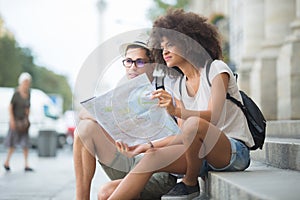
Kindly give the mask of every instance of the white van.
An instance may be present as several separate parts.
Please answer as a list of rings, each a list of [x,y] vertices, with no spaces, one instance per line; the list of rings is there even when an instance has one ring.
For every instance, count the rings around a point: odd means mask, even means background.
[[[42,91],[38,89],[31,88],[31,102],[30,113],[29,117],[31,125],[29,131],[30,141],[33,147],[37,147],[37,142],[39,131],[44,130],[56,131],[58,136],[58,141],[62,141],[60,137],[65,137],[67,131],[63,123],[59,118],[59,110],[56,106],[52,101],[49,96]],[[0,87],[0,142],[4,142],[3,141],[7,134],[9,126],[9,110],[8,112],[10,102],[15,89],[16,88]]]

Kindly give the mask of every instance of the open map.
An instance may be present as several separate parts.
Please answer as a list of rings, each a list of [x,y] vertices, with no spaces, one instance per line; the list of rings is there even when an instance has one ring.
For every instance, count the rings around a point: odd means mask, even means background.
[[[81,103],[95,118],[100,125],[111,135],[113,139],[122,141],[131,146],[134,145],[144,143],[162,138],[171,135],[178,134],[180,130],[173,118],[169,115],[165,109],[158,106],[158,99],[151,99],[151,94],[154,89],[150,82],[145,74],[142,75],[130,80],[124,84],[102,95],[94,97]]]

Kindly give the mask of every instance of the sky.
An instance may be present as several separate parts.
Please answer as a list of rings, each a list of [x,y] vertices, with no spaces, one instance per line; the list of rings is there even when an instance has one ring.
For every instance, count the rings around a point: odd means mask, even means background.
[[[126,31],[142,28],[151,27],[151,22],[146,17],[147,10],[152,4],[152,0],[106,0],[105,8],[100,12],[97,7],[97,0],[0,0],[0,14],[4,20],[6,26],[14,35],[17,41],[21,47],[27,47],[31,49],[37,65],[45,67],[59,74],[65,75],[72,87],[82,65],[89,55],[100,45],[114,36]]]

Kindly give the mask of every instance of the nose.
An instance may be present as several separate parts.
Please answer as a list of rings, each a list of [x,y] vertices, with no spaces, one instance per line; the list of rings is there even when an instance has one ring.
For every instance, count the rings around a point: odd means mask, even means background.
[[[167,48],[163,48],[162,53],[164,55],[170,52],[169,51]]]

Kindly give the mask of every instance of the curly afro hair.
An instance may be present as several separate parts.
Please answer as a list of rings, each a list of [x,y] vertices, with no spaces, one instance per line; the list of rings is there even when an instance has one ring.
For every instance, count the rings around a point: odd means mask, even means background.
[[[164,37],[173,42],[182,49],[181,56],[182,56],[196,67],[204,67],[207,62],[217,59],[222,59],[222,51],[221,47],[220,36],[218,32],[216,27],[208,22],[206,17],[197,14],[192,12],[186,12],[182,9],[168,9],[166,14],[157,18],[154,22],[152,31],[150,35],[149,45],[153,48],[152,53],[156,63],[165,64],[162,55],[162,50],[160,47],[163,36]],[[161,67],[163,71],[171,75],[176,75],[172,69],[173,74],[165,67]],[[180,72],[180,70],[175,67],[176,70]]]

